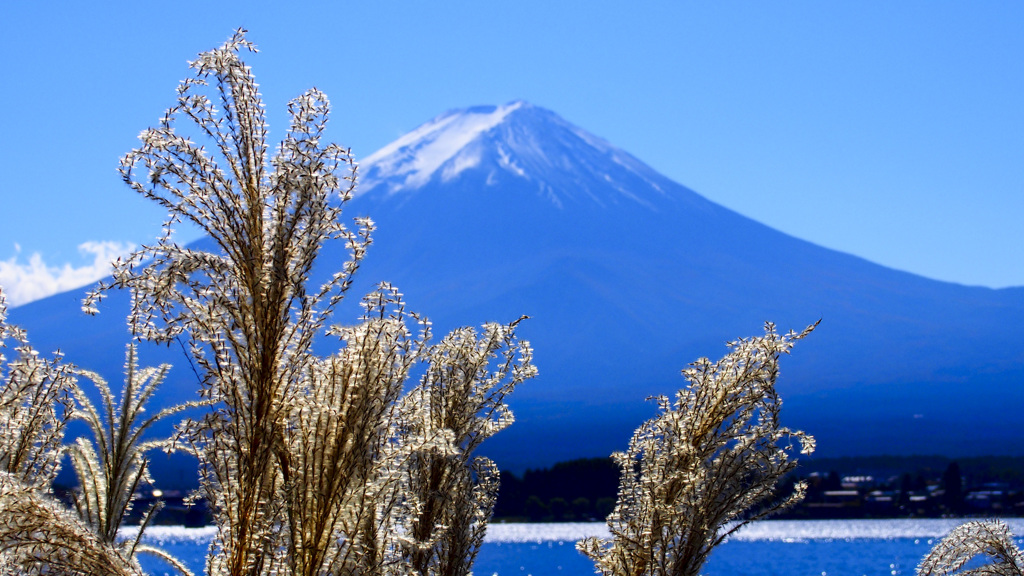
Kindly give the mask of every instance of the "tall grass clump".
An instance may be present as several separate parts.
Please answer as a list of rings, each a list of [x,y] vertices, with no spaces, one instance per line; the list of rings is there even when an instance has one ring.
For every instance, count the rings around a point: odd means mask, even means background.
[[[406,311],[400,292],[385,282],[363,299],[363,316],[353,325],[332,325],[333,313],[345,295],[371,241],[372,221],[358,218],[351,229],[341,223],[341,209],[356,187],[356,165],[349,150],[324,141],[330,107],[326,96],[314,88],[289,103],[290,126],[276,151],[268,147],[266,118],[254,76],[238,55],[255,49],[239,30],[224,46],[202,54],[191,66],[194,74],[179,85],[177,100],[157,126],[141,132],[141,146],[122,159],[120,173],[131,189],[169,210],[165,232],[158,241],[116,264],[112,280],[92,293],[83,307],[92,314],[107,291],[118,287],[132,292],[129,323],[139,340],[180,344],[188,351],[201,381],[202,398],[212,409],[183,426],[180,444],[200,459],[200,495],[209,502],[217,530],[206,563],[207,574],[468,574],[481,542],[496,494],[498,475],[494,463],[472,454],[482,441],[512,422],[504,400],[517,384],[535,374],[529,345],[515,336],[517,322],[457,330],[434,344],[427,320]],[[311,285],[310,277],[324,244],[344,242],[349,260],[321,286]],[[208,251],[176,244],[172,228],[185,221],[203,231],[217,248]],[[323,357],[312,350],[314,339],[337,338],[337,352]]]
[[[1013,535],[1006,524],[997,520],[988,521],[971,521],[959,526],[934,546],[918,567],[916,573],[921,576],[978,575],[1003,576],[1024,576],[1024,556],[1014,541]],[[964,568],[973,561],[969,568]]]
[[[24,331],[8,323],[5,297],[0,289],[0,384],[0,472],[9,482],[17,482],[27,488],[44,492],[49,490],[60,469],[60,460],[65,430],[71,415],[71,392],[75,381],[74,368],[58,354],[50,360],[42,356],[31,346]]]
[[[810,454],[815,447],[812,436],[780,426],[781,402],[774,386],[779,375],[779,357],[789,352],[794,342],[807,336],[817,324],[801,332],[779,335],[769,322],[763,336],[729,342],[730,352],[716,363],[702,357],[682,372],[689,385],[678,391],[673,402],[666,397],[656,398],[661,412],[636,430],[626,451],[612,455],[620,468],[620,486],[616,507],[608,519],[611,539],[589,538],[578,543],[577,548],[595,562],[596,572],[609,576],[696,576],[714,548],[743,525],[789,507],[803,498],[806,486],[798,483],[792,494],[779,494],[779,482],[797,466],[792,453]]]
[[[147,415],[147,405],[168,374],[171,365],[155,367],[138,367],[136,342],[126,345],[125,379],[119,401],[99,374],[80,369],[76,373],[92,381],[101,398],[101,405],[96,407],[82,386],[76,384],[71,391],[75,400],[74,415],[87,424],[93,438],[81,437],[65,448],[74,467],[79,485],[73,501],[78,514],[107,545],[117,546],[118,530],[131,510],[142,486],[153,482],[148,469],[147,451],[158,450],[170,451],[174,445],[171,438],[149,438],[144,436],[156,423],[190,408],[198,407],[200,403],[188,402],[174,405]],[[143,514],[141,527],[133,541],[122,543],[119,547],[126,558],[133,558],[138,551],[160,556],[183,572],[188,573],[181,564],[160,549],[139,543],[144,529],[162,507],[162,502],[156,501]]]
[[[137,553],[160,555],[187,574],[182,565],[158,548],[140,545],[138,540],[117,542],[117,531],[137,496],[136,488],[148,480],[145,452],[166,444],[166,440],[142,440],[141,434],[154,423],[189,406],[185,404],[168,408],[141,419],[147,403],[167,368],[136,370],[134,346],[129,346],[126,384],[119,404],[102,378],[67,364],[59,354],[47,360],[32,348],[23,331],[7,323],[4,299],[0,291],[0,465],[0,574],[140,574]],[[75,497],[74,511],[55,498],[51,488],[65,454],[69,454],[81,485]],[[73,445],[64,445],[68,422],[75,418],[85,419],[94,438],[79,437]],[[93,378],[104,402],[98,411],[77,380],[82,375]],[[158,508],[153,507],[146,516],[147,522]]]

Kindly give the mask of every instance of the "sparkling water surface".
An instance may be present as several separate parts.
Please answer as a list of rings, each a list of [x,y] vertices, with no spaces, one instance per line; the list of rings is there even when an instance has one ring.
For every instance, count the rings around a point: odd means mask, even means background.
[[[707,576],[860,576],[913,574],[916,566],[938,540],[964,521],[951,519],[887,520],[773,520],[758,522],[745,527],[715,551],[701,572]],[[493,524],[488,529],[488,537],[474,567],[476,576],[588,576],[594,574],[593,564],[575,550],[575,542],[583,537],[609,535],[604,523],[551,523],[547,524]],[[202,573],[206,548],[215,531],[211,528],[156,527],[149,528],[144,540],[166,550],[185,562],[197,575]],[[145,559],[144,564],[150,574],[175,574],[159,561]],[[1024,536],[1024,519],[1004,519],[1015,535]]]

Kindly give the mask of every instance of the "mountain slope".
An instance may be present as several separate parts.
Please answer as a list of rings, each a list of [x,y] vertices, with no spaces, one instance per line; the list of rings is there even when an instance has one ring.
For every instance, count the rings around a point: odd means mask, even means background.
[[[1024,320],[1024,288],[993,290],[938,282],[887,268],[788,236],[715,204],[664,177],[626,153],[541,108],[515,101],[509,105],[453,111],[438,117],[360,162],[360,189],[345,215],[370,215],[380,226],[340,322],[355,319],[358,296],[385,279],[405,292],[409,308],[431,317],[438,333],[458,325],[511,320],[527,313],[520,335],[532,341],[541,375],[518,389],[512,402],[518,423],[489,442],[488,451],[505,467],[539,466],[570,457],[603,455],[624,447],[633,428],[655,410],[646,396],[671,393],[685,382],[677,372],[698,356],[721,357],[726,340],[759,333],[767,320],[784,330],[800,329],[820,318],[823,324],[783,362],[782,392],[787,422],[817,435],[821,455],[885,453],[1022,453],[1015,436],[1021,425],[1024,349],[1017,337]],[[79,364],[108,371],[120,366],[124,330],[119,325],[125,303],[114,302],[98,320],[78,317],[76,295],[64,294],[16,309],[12,315],[43,349],[59,345]],[[196,382],[179,350],[151,351],[178,364],[168,395],[190,394]],[[326,248],[318,275],[331,273],[347,259],[340,245]]]

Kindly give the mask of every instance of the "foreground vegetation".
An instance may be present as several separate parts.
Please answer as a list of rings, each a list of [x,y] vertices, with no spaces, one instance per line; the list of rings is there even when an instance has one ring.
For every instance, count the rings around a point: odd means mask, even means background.
[[[457,330],[434,342],[428,321],[405,310],[400,292],[385,283],[363,299],[364,314],[355,325],[332,325],[332,313],[345,295],[371,240],[372,222],[363,218],[351,231],[340,222],[341,208],[356,185],[356,167],[348,150],[322,141],[329,111],[328,99],[314,88],[290,103],[291,126],[276,152],[271,155],[262,105],[252,73],[239,58],[240,51],[254,50],[240,31],[223,47],[201,54],[159,126],[141,133],[142,146],[121,160],[122,179],[135,191],[168,209],[166,232],[157,243],[116,264],[112,282],[90,295],[83,308],[94,314],[108,289],[127,289],[132,294],[128,326],[134,341],[179,344],[191,354],[205,415],[182,423],[173,439],[144,440],[145,429],[188,406],[175,406],[148,418],[143,411],[168,368],[138,369],[132,343],[120,400],[94,375],[102,401],[97,409],[75,377],[86,374],[57,360],[41,361],[19,331],[0,322],[16,356],[7,361],[2,411],[3,496],[0,500],[0,557],[12,571],[41,573],[137,574],[139,553],[159,554],[187,574],[187,570],[163,551],[116,539],[116,532],[148,478],[146,453],[154,447],[187,451],[200,459],[200,491],[218,528],[206,564],[206,574],[467,574],[480,547],[498,488],[498,468],[474,451],[484,440],[512,423],[504,398],[534,373],[529,344],[515,337],[517,322]],[[351,259],[323,286],[310,286],[309,277],[324,242],[344,242]],[[68,511],[48,494],[64,450],[71,454],[81,484]],[[217,244],[213,253],[176,245],[172,227],[183,220],[199,227]],[[63,431],[71,417],[86,418],[95,437],[63,448]],[[322,358],[312,351],[313,339],[326,335],[338,338],[338,352]],[[144,514],[143,527],[153,518],[159,503]]]
[[[131,294],[124,382],[119,395],[99,376],[34,351],[24,333],[8,323],[0,295],[0,573],[140,575],[139,554],[159,555],[184,575],[190,572],[170,555],[139,540],[162,505],[158,499],[144,511],[138,537],[121,541],[117,531],[137,503],[138,488],[149,483],[148,452],[157,449],[186,451],[200,461],[200,487],[194,496],[207,502],[216,530],[205,565],[209,575],[469,575],[499,492],[497,465],[475,453],[481,443],[513,422],[504,399],[535,373],[530,345],[515,335],[520,321],[458,329],[434,342],[428,321],[406,310],[400,292],[386,283],[362,299],[364,313],[354,325],[331,324],[370,243],[374,223],[360,218],[352,231],[341,223],[341,208],[356,187],[357,168],[348,150],[322,141],[330,108],[326,96],[313,88],[289,104],[291,126],[274,153],[269,149],[263,108],[255,80],[238,55],[254,48],[239,30],[224,46],[200,55],[160,124],[141,133],[142,146],[122,159],[121,175],[132,190],[168,209],[165,234],[154,244],[117,263],[110,285],[101,285],[83,305],[92,314],[108,290],[125,289]],[[768,323],[763,336],[736,340],[721,360],[698,359],[682,372],[688,383],[672,398],[658,397],[659,414],[636,429],[626,451],[614,455],[619,493],[608,517],[611,539],[586,539],[577,545],[603,575],[696,575],[712,549],[744,524],[791,507],[805,496],[806,482],[782,483],[814,445],[810,435],[781,426],[781,402],[775,390],[780,358],[814,329],[780,334]],[[981,551],[995,557],[995,573],[1019,573],[1019,553],[1000,524],[976,524],[953,533],[922,565],[923,574],[944,574],[961,567],[960,558]],[[188,352],[201,393],[197,401],[149,413],[147,407],[170,367],[142,368],[136,343],[178,344]],[[325,242],[344,242],[351,257],[323,286],[311,285],[310,275]],[[52,483],[66,454],[80,480],[70,508],[53,496]],[[217,247],[210,252],[179,246],[174,240],[173,227],[187,221],[203,230]],[[188,408],[202,408],[203,416],[181,422],[174,437],[151,439],[146,431]],[[67,425],[71,418],[84,419],[90,434],[65,444]],[[321,357],[311,348],[315,338],[337,337],[337,352]],[[85,380],[91,380],[101,401],[95,403]]]

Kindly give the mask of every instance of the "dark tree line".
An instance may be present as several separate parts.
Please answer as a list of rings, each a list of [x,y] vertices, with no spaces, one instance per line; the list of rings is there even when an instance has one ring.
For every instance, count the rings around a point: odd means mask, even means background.
[[[558,463],[548,469],[529,469],[520,477],[508,471],[501,472],[501,489],[495,509],[495,518],[535,521],[590,521],[603,520],[613,509],[618,488],[619,468],[610,458],[587,458]]]
[[[1024,457],[989,456],[954,459],[940,456],[871,456],[863,457],[807,459],[784,483],[783,492],[798,480],[808,480],[808,499],[784,515],[794,517],[820,516],[857,517],[880,512],[870,507],[814,508],[826,499],[825,493],[844,489],[842,479],[851,476],[874,476],[874,482],[862,491],[880,490],[893,492],[893,506],[883,511],[886,515],[942,515],[1013,514],[1016,501],[1024,499]],[[547,469],[530,469],[520,476],[506,470],[501,473],[502,486],[495,509],[495,518],[507,521],[599,521],[606,517],[614,507],[619,470],[610,458],[587,458],[558,463]],[[978,509],[965,500],[970,492],[997,486],[1003,491],[1004,510]],[[926,505],[910,506],[910,495],[928,493],[933,496]]]

